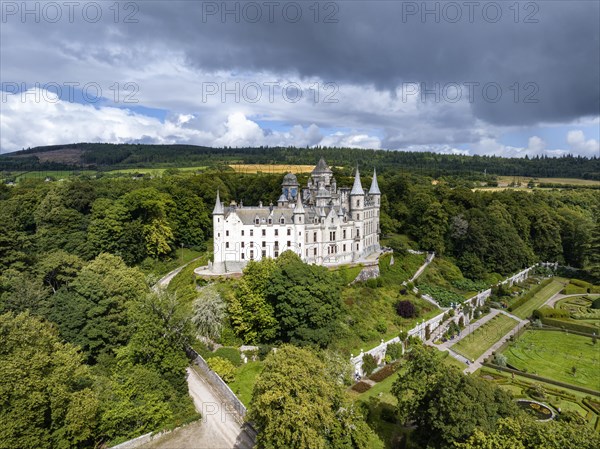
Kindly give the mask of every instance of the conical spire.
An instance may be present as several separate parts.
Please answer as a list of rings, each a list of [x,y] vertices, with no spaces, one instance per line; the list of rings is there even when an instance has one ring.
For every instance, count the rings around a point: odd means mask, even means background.
[[[219,190],[217,190],[217,193],[215,206],[212,213],[213,215],[218,214],[224,214],[224,210],[223,205],[220,200],[220,197]]]
[[[357,167],[355,175],[354,183],[350,194],[353,195],[364,195],[364,191],[361,183],[359,170],[357,164]]]
[[[369,194],[372,195],[380,195],[381,193],[378,185],[377,178],[376,170],[374,169],[372,182],[370,187]]]
[[[304,210],[301,198],[301,191],[298,191],[296,201],[296,203],[293,214],[298,214],[305,213],[305,210]]]

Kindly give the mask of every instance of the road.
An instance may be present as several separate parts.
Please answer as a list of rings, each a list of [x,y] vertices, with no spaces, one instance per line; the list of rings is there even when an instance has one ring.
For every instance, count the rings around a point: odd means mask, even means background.
[[[188,367],[188,388],[196,408],[204,417],[200,420],[178,429],[140,447],[142,449],[248,449],[253,447],[253,432],[241,423],[228,404],[219,397],[206,381],[202,378],[192,369]]]

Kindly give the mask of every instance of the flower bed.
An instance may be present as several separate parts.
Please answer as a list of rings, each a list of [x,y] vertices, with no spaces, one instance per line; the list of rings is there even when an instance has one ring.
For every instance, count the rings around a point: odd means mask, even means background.
[[[535,417],[537,420],[544,421],[552,419],[554,416],[554,412],[547,406],[539,402],[527,400],[518,400],[517,403],[519,407]]]

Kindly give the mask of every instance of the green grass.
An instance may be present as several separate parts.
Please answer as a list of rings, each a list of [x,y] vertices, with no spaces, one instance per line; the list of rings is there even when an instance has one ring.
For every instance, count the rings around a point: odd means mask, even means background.
[[[519,323],[517,321],[503,314],[498,314],[493,318],[452,346],[451,349],[470,359],[477,359],[495,343],[503,337]]]
[[[231,389],[246,407],[249,407],[252,396],[252,391],[258,375],[259,375],[263,367],[263,362],[259,361],[254,362],[249,362],[238,367],[235,374],[235,380],[228,385]]]
[[[559,279],[554,279],[530,299],[511,313],[523,319],[530,317],[534,310],[539,308],[550,298],[564,288],[565,282]]]
[[[591,338],[572,334],[561,331],[538,331],[528,330],[517,341],[507,348],[504,352],[509,364],[520,370],[522,370],[555,380],[600,391],[600,344],[593,345]],[[576,375],[572,374],[572,367],[576,367]]]
[[[165,260],[147,259],[142,262],[139,267],[145,274],[153,274],[157,276],[163,276],[182,265],[186,264],[192,261],[192,260],[201,256],[206,252],[202,251],[198,251],[187,248],[178,248],[169,260]]]

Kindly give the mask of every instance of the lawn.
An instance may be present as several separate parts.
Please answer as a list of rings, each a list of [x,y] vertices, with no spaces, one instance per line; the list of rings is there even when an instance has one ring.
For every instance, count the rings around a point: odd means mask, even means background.
[[[503,314],[498,314],[493,318],[452,346],[452,350],[470,359],[477,359],[488,349],[495,343],[503,337],[519,323],[517,321]]]
[[[591,338],[559,331],[528,330],[519,339],[505,350],[504,354],[507,358],[508,364],[522,370],[555,380],[600,391],[600,344],[594,345]],[[572,372],[572,367],[576,367],[576,374]]]
[[[539,308],[549,299],[555,294],[561,291],[565,284],[564,280],[554,279],[530,299],[511,313],[523,319],[530,317],[534,310]]]
[[[235,380],[228,385],[231,389],[246,407],[249,406],[252,396],[252,391],[257,377],[263,369],[263,362],[257,361],[255,362],[249,362],[238,367],[235,374]]]

